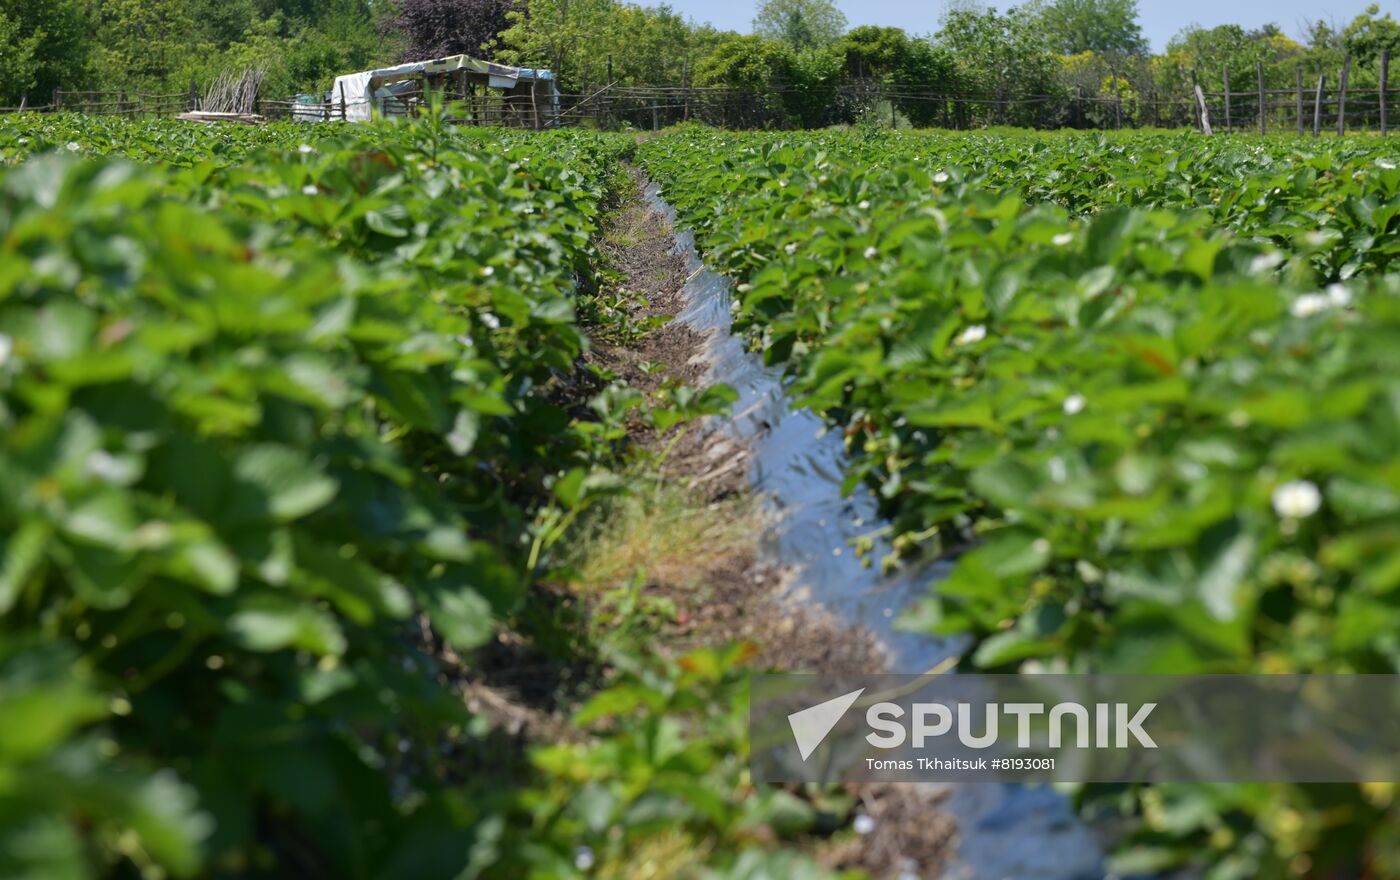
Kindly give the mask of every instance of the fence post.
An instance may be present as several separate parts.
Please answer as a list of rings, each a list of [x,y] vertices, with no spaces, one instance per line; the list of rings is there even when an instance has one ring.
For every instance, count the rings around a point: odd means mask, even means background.
[[[189,95],[189,102],[188,111],[193,112],[198,110],[198,94],[195,80],[192,78],[190,82]]]
[[[52,108],[54,112],[58,112],[61,108],[61,91],[56,87],[53,91],[52,104]]]
[[[1114,81],[1115,89],[1115,124],[1116,130],[1121,130],[1122,126],[1122,112],[1121,85],[1116,73],[1111,69]]]
[[[1195,88],[1195,93],[1199,111],[1202,131],[1206,135],[1213,135],[1213,130],[1209,121],[1208,111],[1205,100],[1204,93],[1198,83]]]
[[[1193,100],[1199,90],[1198,76],[1194,68],[1191,73],[1192,97],[1187,98],[1189,102],[1193,103],[1193,116],[1197,126],[1200,130],[1205,131],[1201,125],[1202,118],[1201,117],[1199,99]]]
[[[1323,94],[1325,86],[1325,72],[1319,76],[1315,97],[1313,128],[1313,136],[1318,137],[1320,133]]]
[[[1388,81],[1389,49],[1382,49],[1380,56],[1379,98],[1380,128],[1381,135],[1385,136],[1388,131],[1387,101]]]
[[[1339,83],[1337,129],[1338,136],[1344,135],[1345,129],[1345,108],[1346,90],[1351,62],[1350,55],[1345,56]]]
[[[19,107],[19,109],[21,112],[25,110],[27,105],[27,91],[22,93],[21,100]]]
[[[1303,88],[1302,65],[1300,63],[1295,66],[1296,90],[1296,117],[1297,133],[1300,138],[1304,135],[1304,103]]]
[[[1228,66],[1223,69],[1223,77],[1224,91],[1223,95],[1224,107],[1224,117],[1227,133],[1233,133],[1230,83]]]
[[[348,120],[344,83],[339,83],[340,109],[340,118],[343,123]]]
[[[1259,116],[1259,130],[1261,135],[1266,134],[1266,122],[1265,117],[1267,108],[1264,75],[1262,66],[1262,62],[1256,62],[1258,86]]]

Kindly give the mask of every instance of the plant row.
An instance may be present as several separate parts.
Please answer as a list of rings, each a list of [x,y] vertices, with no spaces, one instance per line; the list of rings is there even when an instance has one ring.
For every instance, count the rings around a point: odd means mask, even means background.
[[[633,643],[617,687],[645,695],[647,711],[513,765],[489,718],[467,710],[444,655],[467,668],[504,621],[519,626],[552,613],[531,588],[568,513],[619,487],[609,472],[635,392],[574,378],[588,341],[577,316],[600,276],[594,241],[609,181],[627,141],[583,133],[456,132],[435,121],[372,128],[137,124],[58,116],[0,120],[0,874],[7,876],[314,876],[363,877],[582,876],[678,829],[690,829],[705,860],[763,870],[770,856],[748,831],[794,811],[785,801],[741,799],[739,679],[723,653],[658,666]],[[556,663],[589,664],[598,646],[568,645]]]
[[[1379,141],[1334,146],[1230,140],[1217,147],[1187,135],[1118,137],[735,135],[688,129],[642,144],[639,156],[716,267],[737,279],[736,321],[769,362],[786,364],[795,396],[843,430],[851,455],[848,485],[869,484],[892,519],[890,566],[916,554],[959,552],[955,568],[905,621],[912,627],[971,633],[977,641],[967,663],[988,670],[1038,669],[1132,673],[1287,672],[1394,672],[1400,669],[1400,379],[1400,279],[1385,273],[1395,247],[1400,174]],[[1304,875],[1327,867],[1383,873],[1396,867],[1394,788],[1235,788],[1161,787],[1143,795],[1116,793],[1146,817],[1119,866],[1143,870],[1196,861],[1218,877]]]

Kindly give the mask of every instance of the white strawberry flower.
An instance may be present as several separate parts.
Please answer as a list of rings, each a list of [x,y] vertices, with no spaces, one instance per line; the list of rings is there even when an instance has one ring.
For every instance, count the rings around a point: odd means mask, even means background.
[[[785,253],[791,256],[795,254],[798,248],[796,243],[789,243],[784,247]]]
[[[878,249],[873,246],[869,246],[864,251],[864,257],[868,260],[874,260],[878,255]]]
[[[933,176],[933,181],[938,184],[946,183],[951,178],[947,172],[940,171]]]
[[[1073,241],[1073,234],[1068,232],[1064,232],[1055,235],[1052,240],[1053,244],[1057,246],[1063,246],[1067,245]]]
[[[318,187],[312,184],[304,185],[301,191],[304,195],[313,196],[317,195],[319,191]]]
[[[871,207],[871,203],[867,200],[861,200],[857,206],[860,210],[867,210]]]
[[[1325,293],[1331,305],[1340,308],[1344,308],[1350,305],[1352,301],[1352,292],[1344,285],[1339,283],[1335,283],[1330,285],[1326,288]]]
[[[85,469],[88,474],[102,481],[110,483],[120,483],[127,475],[130,469],[118,459],[107,451],[99,449],[91,453],[87,458],[85,464]]]
[[[489,328],[493,330],[499,329],[501,325],[499,318],[492,313],[488,312],[484,312],[480,314],[481,321]]]
[[[1083,395],[1076,393],[1065,398],[1063,402],[1063,410],[1065,414],[1072,415],[1077,414],[1083,410],[1086,404],[1086,400]]]
[[[1311,293],[1298,296],[1290,306],[1290,313],[1296,317],[1310,317],[1333,307],[1333,302],[1327,295],[1318,293]]]
[[[303,155],[310,154],[316,152],[310,144],[302,143],[297,148],[299,153]]]
[[[591,848],[586,846],[578,846],[575,851],[574,860],[575,868],[580,871],[585,872],[589,871],[595,864],[595,859],[594,854]]]
[[[954,340],[955,344],[960,345],[964,345],[973,344],[982,341],[986,336],[986,330],[985,326],[979,324],[970,326],[963,330]]]
[[[1316,485],[1309,481],[1301,480],[1282,484],[1272,492],[1271,501],[1277,515],[1283,518],[1294,519],[1306,518],[1317,512],[1321,504],[1321,494]]]

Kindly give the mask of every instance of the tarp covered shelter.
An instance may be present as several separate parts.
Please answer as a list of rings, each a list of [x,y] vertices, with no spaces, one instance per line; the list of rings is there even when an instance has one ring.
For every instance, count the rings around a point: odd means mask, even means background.
[[[345,101],[347,121],[368,121],[377,116],[402,114],[406,95],[418,93],[424,84],[452,95],[466,96],[476,87],[501,90],[505,93],[508,106],[529,107],[532,123],[537,126],[558,114],[560,94],[551,71],[510,66],[459,55],[434,60],[407,63],[391,67],[338,76],[329,97],[333,105]]]

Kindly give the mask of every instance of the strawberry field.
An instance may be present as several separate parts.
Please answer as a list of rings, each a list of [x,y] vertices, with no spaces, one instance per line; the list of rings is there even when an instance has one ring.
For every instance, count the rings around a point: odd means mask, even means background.
[[[847,485],[871,485],[891,519],[892,555],[867,563],[895,567],[906,558],[957,553],[953,573],[904,622],[910,628],[976,635],[966,665],[988,671],[1028,669],[1130,673],[1320,672],[1391,673],[1400,670],[1400,297],[1392,260],[1400,249],[1400,157],[1383,141],[1204,140],[1190,135],[1085,136],[730,134],[695,129],[643,143],[639,157],[714,265],[739,281],[733,309],[753,348],[790,372],[793,394],[844,433],[851,461]],[[1392,787],[1364,788],[1169,787],[1081,792],[1086,808],[1126,807],[1145,820],[1117,861],[1132,872],[1194,863],[1216,877],[1389,875],[1399,869]]]
[[[53,115],[0,117],[0,877],[826,877],[840,870],[813,852],[863,831],[850,792],[764,788],[747,778],[745,644],[673,652],[658,633],[687,614],[640,595],[640,574],[596,606],[544,589],[580,578],[569,550],[583,524],[662,467],[633,440],[724,409],[729,392],[626,379],[596,348],[629,345],[651,329],[624,308],[628,293],[599,243],[636,163],[694,233],[706,263],[735,281],[735,331],[791,379],[790,394],[846,438],[846,488],[870,487],[887,520],[856,548],[872,568],[956,558],[952,573],[903,617],[908,630],[972,635],[967,669],[1137,673],[1400,672],[1400,155],[1382,139],[1203,138],[1188,134],[725,133],[689,126],[647,140],[583,131],[536,133],[453,129],[434,114],[412,124],[204,126]],[[1211,878],[1400,876],[1400,807],[1393,785],[1085,787],[1074,794],[1083,815],[1115,826],[1113,866],[1127,874],[1193,867]],[[457,687],[520,633],[562,679],[568,729],[524,750]]]

